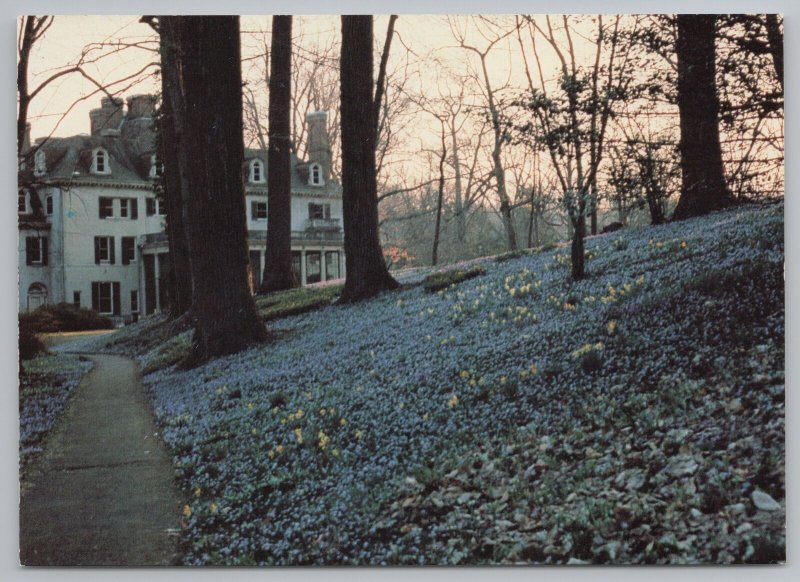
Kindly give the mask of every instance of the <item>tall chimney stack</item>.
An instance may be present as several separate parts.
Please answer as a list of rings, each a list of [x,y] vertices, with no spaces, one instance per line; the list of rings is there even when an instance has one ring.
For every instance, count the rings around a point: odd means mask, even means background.
[[[127,115],[127,119],[130,120],[138,118],[151,118],[154,116],[156,100],[156,96],[148,94],[141,94],[128,97],[127,102],[128,108]]]
[[[105,97],[101,101],[101,108],[91,110],[90,115],[91,135],[95,136],[100,134],[103,129],[118,129],[123,119],[123,102],[122,98],[114,97],[113,98]]]
[[[323,179],[327,183],[330,177],[331,163],[332,157],[327,126],[327,112],[323,111],[316,111],[307,114],[308,134],[308,153],[309,163],[319,163],[322,168]]]

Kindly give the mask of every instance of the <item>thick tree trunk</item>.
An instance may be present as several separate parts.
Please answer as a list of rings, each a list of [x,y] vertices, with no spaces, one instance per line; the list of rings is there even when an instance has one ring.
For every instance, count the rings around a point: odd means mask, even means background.
[[[266,331],[257,313],[248,286],[248,250],[242,169],[244,157],[243,145],[242,90],[239,17],[180,17],[180,42],[186,109],[184,138],[181,143],[180,155],[186,159],[188,186],[187,194],[194,288],[195,330],[191,352],[184,365],[193,365],[214,357],[235,352],[266,338]]]
[[[265,293],[292,288],[298,284],[292,268],[291,241],[291,169],[290,165],[291,143],[290,127],[291,107],[291,96],[292,16],[273,16],[273,25],[271,47],[271,73],[269,83],[269,98],[268,209],[268,220],[267,241],[264,274],[260,292]]]
[[[585,278],[585,262],[584,241],[586,228],[585,213],[585,204],[582,200],[579,204],[580,208],[580,216],[572,220],[574,227],[572,235],[571,254],[571,277],[574,282]]]
[[[678,61],[678,101],[681,133],[680,146],[682,181],[681,195],[672,218],[678,220],[700,215],[722,208],[732,202],[724,179],[719,134],[719,103],[716,89],[715,66],[715,15],[678,15],[677,55]]]
[[[184,193],[187,189],[185,168],[181,166],[179,151],[184,135],[184,105],[180,82],[181,76],[178,31],[176,17],[163,16],[159,19],[160,27],[160,48],[161,56],[162,100],[160,115],[159,154],[164,163],[163,183],[167,210],[166,215],[166,231],[169,244],[171,263],[170,318],[178,318],[189,311],[192,305],[193,289],[189,243],[186,230],[186,206],[184,202]]]
[[[340,302],[351,302],[374,296],[382,291],[397,288],[399,285],[388,272],[379,241],[377,188],[375,164],[376,136],[373,89],[373,24],[371,16],[342,16],[341,82],[342,164],[344,236],[346,264],[346,279]]]

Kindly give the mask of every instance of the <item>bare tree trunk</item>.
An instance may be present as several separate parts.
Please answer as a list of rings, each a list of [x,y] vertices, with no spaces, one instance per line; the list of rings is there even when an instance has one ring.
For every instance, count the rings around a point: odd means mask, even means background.
[[[678,15],[677,57],[678,61],[678,102],[680,118],[680,147],[682,179],[681,195],[672,218],[678,220],[700,215],[719,209],[733,203],[724,179],[719,134],[719,103],[716,88],[715,65],[715,15]]]
[[[269,94],[268,209],[267,242],[263,280],[260,292],[265,293],[292,288],[298,285],[292,266],[291,243],[291,169],[290,165],[291,143],[290,127],[291,99],[292,16],[275,16],[273,20],[271,55],[271,71],[269,83]]]
[[[455,127],[455,122],[452,118],[450,121],[450,132],[452,143],[453,158],[454,178],[454,198],[456,225],[457,256],[461,258],[465,255],[464,251],[466,244],[466,211],[464,203],[461,169],[459,155],[459,150],[457,140],[457,133]]]
[[[191,255],[186,229],[186,206],[184,202],[184,193],[187,189],[185,168],[181,166],[179,151],[184,135],[184,103],[180,83],[181,78],[178,27],[175,17],[161,16],[159,21],[162,91],[162,103],[159,118],[160,134],[158,138],[160,149],[159,155],[164,163],[163,183],[166,206],[166,229],[172,265],[169,313],[171,318],[177,318],[190,310],[193,296],[193,284],[190,260]]]
[[[192,257],[191,263],[195,290],[193,309],[195,328],[191,351],[183,365],[195,365],[213,357],[233,353],[266,338],[266,331],[257,313],[248,285],[248,251],[242,168],[244,161],[242,109],[242,90],[239,17],[215,16],[211,17],[185,16],[179,18],[185,105],[185,140],[181,141],[180,155],[186,160],[188,188],[189,226]]]
[[[389,274],[381,249],[378,227],[377,189],[375,160],[377,133],[374,114],[373,73],[373,22],[371,16],[342,16],[341,102],[343,209],[346,265],[346,281],[340,300],[346,303],[360,300],[400,286]]]
[[[438,193],[434,235],[432,251],[432,265],[436,266],[438,262],[438,250],[440,237],[440,233],[442,210],[443,204],[445,175],[444,174],[444,166],[447,153],[445,127],[442,121],[441,132],[441,145],[442,149],[439,164],[439,172]]]

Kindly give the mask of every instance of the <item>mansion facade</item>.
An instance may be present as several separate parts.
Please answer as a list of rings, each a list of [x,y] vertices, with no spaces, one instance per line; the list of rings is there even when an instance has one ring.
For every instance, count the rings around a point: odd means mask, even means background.
[[[35,189],[18,191],[19,259],[19,311],[31,311],[44,304],[66,302],[93,309],[121,323],[167,308],[170,260],[162,202],[154,195],[154,184],[161,170],[156,159],[153,120],[156,97],[149,95],[129,96],[126,109],[119,98],[103,98],[100,108],[90,111],[91,134],[47,139],[33,157]],[[292,262],[298,279],[303,285],[344,277],[341,186],[330,178],[331,157],[325,112],[309,113],[309,160],[301,161],[292,154]],[[242,171],[245,190],[250,268],[255,288],[260,284],[264,266],[268,209],[267,154],[264,150],[246,149]]]

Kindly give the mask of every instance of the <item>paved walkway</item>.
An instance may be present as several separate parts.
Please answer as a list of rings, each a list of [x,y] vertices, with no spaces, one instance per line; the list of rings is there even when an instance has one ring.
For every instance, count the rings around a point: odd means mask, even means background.
[[[30,487],[23,491],[20,508],[20,558],[23,565],[59,566],[76,565],[139,566],[169,565],[174,563],[174,533],[179,526],[181,499],[172,481],[173,470],[170,455],[158,436],[136,363],[126,357],[107,355],[91,355],[95,366],[78,387],[56,428],[47,441],[44,453],[31,469]]]

